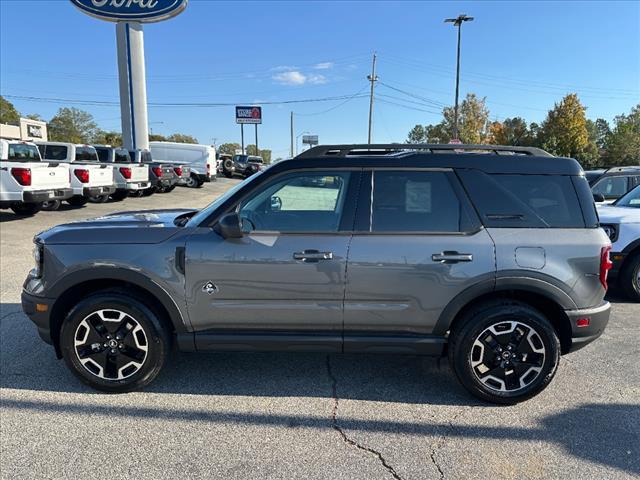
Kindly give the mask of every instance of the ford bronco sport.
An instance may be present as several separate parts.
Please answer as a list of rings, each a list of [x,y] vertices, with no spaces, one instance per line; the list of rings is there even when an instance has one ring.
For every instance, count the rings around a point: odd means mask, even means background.
[[[325,146],[310,149],[294,159],[282,161],[240,183],[200,211],[182,209],[124,212],[52,228],[35,237],[35,266],[24,283],[22,306],[43,337],[81,380],[99,390],[122,392],[145,387],[159,374],[172,343],[184,351],[313,351],[447,355],[458,379],[473,395],[496,403],[514,403],[532,397],[550,384],[562,355],[581,348],[601,335],[609,319],[609,304],[604,301],[611,241],[599,226],[592,195],[580,165],[573,159],[553,157],[542,150],[517,146],[397,145]]]

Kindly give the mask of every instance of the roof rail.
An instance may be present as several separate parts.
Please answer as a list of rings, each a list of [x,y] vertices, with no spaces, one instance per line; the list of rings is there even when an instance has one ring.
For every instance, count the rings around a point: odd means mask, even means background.
[[[602,174],[603,175],[610,172],[618,172],[631,171],[640,170],[640,165],[636,166],[622,166],[606,168]]]
[[[384,155],[411,150],[422,151],[426,153],[457,152],[461,150],[476,151],[480,150],[497,155],[516,154],[534,156],[540,156],[549,157],[554,156],[549,153],[541,149],[535,147],[513,146],[489,145],[447,144],[407,144],[396,143],[392,144],[362,144],[340,145],[323,145],[314,147],[299,154],[296,158],[310,158],[333,157]]]

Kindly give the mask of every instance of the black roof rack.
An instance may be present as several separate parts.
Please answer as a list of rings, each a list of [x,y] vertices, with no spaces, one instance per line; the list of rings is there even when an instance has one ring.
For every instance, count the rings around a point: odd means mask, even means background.
[[[457,153],[461,151],[468,151],[472,153],[483,153],[499,155],[523,155],[545,157],[553,157],[550,153],[535,147],[488,145],[450,144],[362,144],[340,145],[322,145],[314,147],[299,154],[296,158],[300,159],[307,158],[362,156],[386,155],[412,151],[419,151],[423,153]]]
[[[607,173],[613,172],[617,172],[634,171],[640,170],[640,165],[638,166],[626,166],[612,167],[605,169],[602,173],[603,175]]]

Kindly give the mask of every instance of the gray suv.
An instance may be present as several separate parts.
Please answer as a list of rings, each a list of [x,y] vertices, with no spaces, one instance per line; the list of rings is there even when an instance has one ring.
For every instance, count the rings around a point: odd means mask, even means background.
[[[286,351],[447,355],[458,379],[474,395],[495,403],[514,403],[532,397],[547,386],[556,372],[560,355],[581,348],[601,335],[609,319],[609,304],[604,300],[611,242],[599,226],[592,196],[582,170],[576,160],[554,157],[538,149],[520,147],[397,144],[328,146],[316,147],[291,160],[281,161],[238,185],[200,211],[183,209],[124,212],[52,228],[35,237],[35,266],[24,283],[22,306],[43,337],[81,380],[99,390],[122,392],[145,387],[158,375],[172,345],[183,351]]]

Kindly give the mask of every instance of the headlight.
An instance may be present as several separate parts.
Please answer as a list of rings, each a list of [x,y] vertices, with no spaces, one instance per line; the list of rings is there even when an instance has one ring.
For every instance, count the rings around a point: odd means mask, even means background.
[[[608,236],[612,243],[616,241],[618,236],[618,230],[617,225],[609,224],[602,224],[601,226],[605,232]]]
[[[33,255],[35,264],[34,268],[32,271],[32,275],[38,278],[42,276],[43,258],[43,244],[35,243],[33,251]]]

